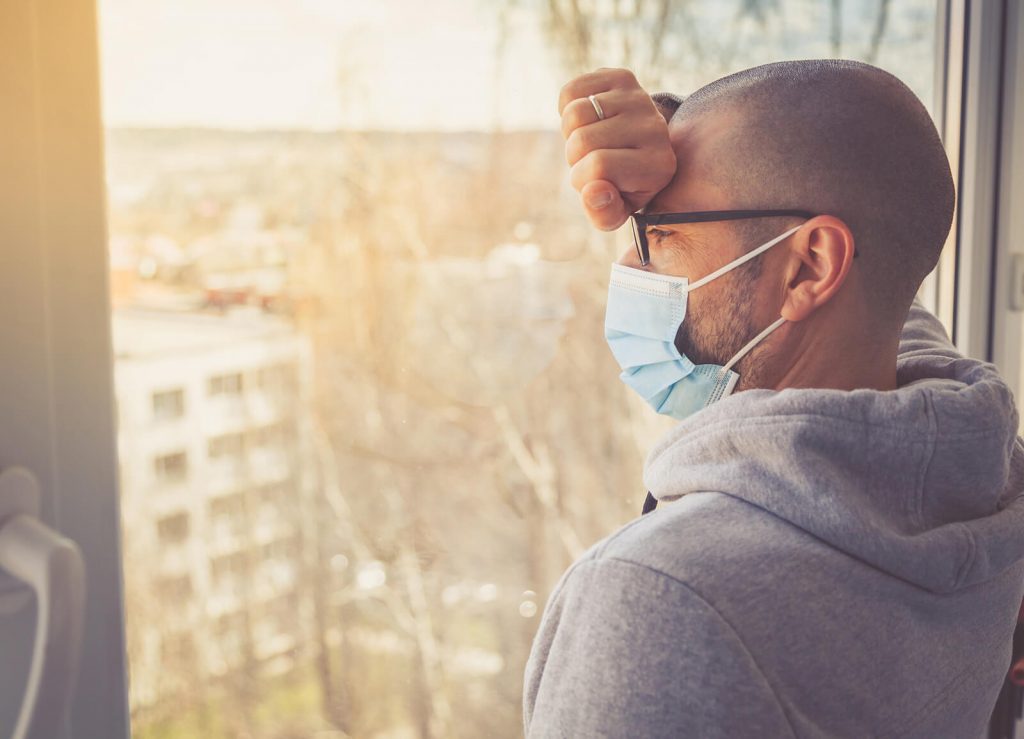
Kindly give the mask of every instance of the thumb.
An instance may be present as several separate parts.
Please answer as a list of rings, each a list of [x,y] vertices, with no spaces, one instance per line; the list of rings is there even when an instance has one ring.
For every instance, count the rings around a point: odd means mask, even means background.
[[[608,231],[615,230],[625,222],[628,216],[625,205],[619,192],[614,184],[606,180],[598,180],[587,183],[580,191],[581,198],[585,212],[592,225],[598,229]]]

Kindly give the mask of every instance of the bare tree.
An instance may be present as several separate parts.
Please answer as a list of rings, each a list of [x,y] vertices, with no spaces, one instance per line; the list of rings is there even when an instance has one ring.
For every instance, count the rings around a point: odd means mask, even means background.
[[[566,78],[600,67],[623,66],[632,69],[650,90],[669,89],[685,94],[687,85],[696,85],[780,55],[779,41],[786,43],[786,13],[816,13],[816,7],[826,11],[827,45],[821,50],[834,58],[849,53],[860,37],[866,41],[859,57],[870,63],[876,62],[889,20],[890,0],[880,0],[869,28],[844,24],[843,0],[813,0],[797,5],[791,0],[733,0],[731,16],[726,2],[650,0],[630,2],[589,0],[549,0],[537,6],[545,32],[558,53]],[[814,47],[816,39],[809,38],[808,45]]]

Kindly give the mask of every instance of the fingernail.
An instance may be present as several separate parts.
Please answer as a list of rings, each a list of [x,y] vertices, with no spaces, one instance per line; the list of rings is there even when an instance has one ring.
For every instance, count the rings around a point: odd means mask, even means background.
[[[587,206],[594,209],[600,209],[605,207],[610,204],[613,199],[613,195],[610,192],[604,191],[602,192],[594,193],[587,198]]]

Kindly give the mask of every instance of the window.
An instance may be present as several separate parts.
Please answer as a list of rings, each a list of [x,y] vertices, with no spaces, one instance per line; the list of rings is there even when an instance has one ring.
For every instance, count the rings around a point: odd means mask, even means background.
[[[182,306],[170,333],[202,325],[211,337],[175,360],[203,374],[205,398],[189,411],[206,429],[206,453],[218,474],[201,477],[190,494],[209,515],[188,534],[208,564],[211,584],[195,578],[195,596],[213,607],[202,628],[232,634],[224,663],[241,665],[252,689],[243,693],[213,682],[216,664],[188,674],[210,686],[202,698],[157,697],[184,714],[207,712],[255,737],[316,733],[405,734],[427,726],[432,736],[515,735],[520,729],[521,670],[546,597],[565,566],[589,544],[637,514],[644,452],[632,424],[616,423],[632,407],[600,336],[607,268],[623,237],[587,229],[569,185],[555,106],[559,88],[577,70],[627,65],[649,90],[683,93],[730,71],[785,57],[840,56],[869,60],[900,75],[936,114],[938,17],[934,0],[876,3],[788,0],[766,3],[708,0],[666,5],[626,3],[617,22],[608,22],[599,3],[526,3],[509,13],[502,3],[384,4],[370,16],[344,3],[259,4],[261,24],[238,35],[232,13],[189,1],[169,23],[153,1],[103,0],[111,237],[135,283],[120,310],[163,309],[172,295]],[[273,674],[281,668],[321,705],[346,704],[351,710],[279,711],[288,699]],[[174,729],[154,724],[133,700],[136,732],[143,737]],[[374,57],[372,49],[398,43],[416,63]],[[288,589],[287,615],[265,619],[268,602]],[[424,668],[414,658],[419,649],[433,649],[448,663]],[[329,682],[314,668],[317,654],[340,666]],[[298,649],[283,669],[277,631]],[[329,625],[329,634],[310,633],[299,613]],[[268,45],[291,62],[266,71]],[[451,21],[440,38],[433,19],[441,9]],[[458,85],[428,85],[435,76]]]
[[[247,563],[248,559],[245,552],[235,552],[211,560],[211,573],[214,583],[235,585],[238,578],[246,573],[248,569]]]
[[[278,559],[287,560],[296,558],[300,550],[300,546],[297,537],[290,536],[284,538],[278,539],[264,546],[262,556],[268,560]]]
[[[245,451],[245,436],[241,433],[229,433],[210,439],[208,445],[208,452],[210,459],[215,460],[240,461],[244,455]]]
[[[186,664],[192,664],[196,657],[195,642],[193,634],[185,632],[172,632],[165,635],[161,641],[161,648],[162,660],[169,665]]]
[[[130,705],[134,736],[311,735],[322,732],[487,735],[517,733],[522,659],[550,586],[578,550],[633,514],[643,452],[633,432],[606,420],[629,411],[607,356],[587,343],[600,314],[605,267],[622,242],[583,227],[566,176],[552,102],[570,70],[606,65],[633,66],[649,89],[682,92],[726,72],[784,55],[868,58],[897,73],[931,106],[949,47],[932,0],[872,4],[803,0],[757,3],[708,0],[675,4],[659,49],[644,43],[652,19],[637,15],[610,24],[586,3],[484,4],[443,0],[442,6],[399,2],[367,14],[339,3],[261,4],[240,34],[237,12],[205,3],[183,2],[170,21],[158,3],[98,0],[103,66],[108,242],[102,242],[96,122],[99,84],[86,64],[71,77],[61,59],[97,57],[90,12],[0,6],[0,27],[23,43],[0,49],[0,58],[18,79],[38,80],[56,106],[28,106],[0,122],[18,171],[55,187],[15,187],[0,206],[1,247],[19,246],[17,269],[1,275],[21,320],[2,327],[5,345],[33,346],[34,337],[49,336],[45,352],[15,357],[21,376],[52,376],[56,402],[46,405],[15,387],[2,387],[25,430],[8,433],[5,453],[42,472],[49,510],[97,563],[118,563],[116,509],[109,366],[82,347],[107,346],[105,286],[94,275],[109,248],[113,310],[143,309],[173,315],[160,339],[175,346],[201,318],[214,324],[220,337],[173,353],[178,366],[158,368],[172,385],[190,376],[188,413],[206,424],[211,405],[232,406],[233,424],[207,425],[192,439],[167,440],[171,428],[148,429],[144,457],[160,481],[187,480],[189,458],[226,428],[260,428],[284,421],[296,453],[287,470],[302,523],[301,547],[318,555],[295,579],[294,610],[332,625],[322,636],[282,621],[301,647],[289,665],[254,648],[246,614],[261,612],[244,594],[216,605],[206,578],[192,578],[192,599],[212,606],[191,631],[163,623],[150,660],[133,661],[132,693],[108,661],[119,652],[120,584],[116,564],[92,570],[83,674],[108,674],[110,680],[80,680],[70,735],[122,737],[128,732],[117,706]],[[298,394],[286,404],[220,404],[208,399],[242,397],[248,380],[283,358],[294,365]],[[198,641],[227,613],[238,623],[239,656],[229,669]],[[124,558],[127,618],[146,620],[145,558]],[[164,512],[124,505],[125,552],[137,536],[151,536]],[[435,672],[418,669],[411,631],[430,639],[444,662]],[[188,487],[190,510],[205,511],[215,495],[203,479]],[[432,619],[408,621],[410,587],[422,588]],[[416,67],[397,56],[380,62],[372,50],[403,40]],[[560,509],[547,510],[537,481],[557,479]],[[472,648],[505,667],[462,671]],[[340,668],[329,683],[310,668],[321,654]],[[213,540],[201,514],[188,522],[190,539]],[[452,11],[442,44],[429,20],[441,10]],[[48,227],[28,245],[10,234],[36,234],[29,212]],[[559,33],[594,39],[588,47],[559,42]],[[609,448],[618,450],[614,467],[594,469]],[[206,568],[220,556],[212,548],[195,554]],[[141,482],[121,499],[148,500]],[[425,79],[459,79],[459,85],[408,84]],[[594,403],[581,387],[605,387]],[[336,562],[352,576],[327,578]],[[972,13],[1004,4],[971,3]],[[299,708],[289,698],[315,695]]]
[[[174,603],[181,606],[186,599],[190,598],[193,592],[191,580],[188,575],[171,577],[164,577],[159,580],[157,584],[157,592],[161,598],[165,603]]]
[[[155,420],[160,421],[165,421],[174,420],[182,417],[185,411],[184,390],[179,388],[171,390],[157,392],[153,393],[152,398],[153,415]]]
[[[244,663],[246,647],[248,643],[251,647],[252,639],[246,614],[241,612],[233,612],[219,617],[216,624],[216,647],[224,663],[224,671],[237,668]]]
[[[293,364],[278,364],[261,368],[256,373],[256,384],[262,391],[274,394],[280,394],[294,392],[297,383],[296,368]]]
[[[179,513],[158,520],[157,525],[157,531],[160,543],[170,545],[181,543],[187,539],[189,535],[189,513]]]
[[[1019,207],[1024,191],[1024,110],[1024,96],[1020,93],[1024,85],[1024,14],[1019,3],[1007,4],[1008,16],[1005,24],[1008,34],[1007,43],[1015,55],[1006,60],[1003,88],[1011,92],[1004,103],[1002,110],[1000,153],[1002,157],[990,173],[996,188],[997,200],[994,229],[994,269],[995,283],[992,288],[991,356],[1010,382],[1020,409],[1024,395],[1024,257],[1021,246],[1024,242],[1024,211]],[[1021,428],[1024,433],[1024,413]]]
[[[243,491],[230,494],[219,496],[211,500],[209,504],[210,517],[214,519],[223,518],[235,519],[243,516],[246,509],[246,495]]]
[[[250,442],[253,447],[258,448],[268,448],[279,447],[285,444],[289,437],[286,426],[282,423],[268,425],[254,430],[250,434]]]
[[[164,483],[174,483],[184,481],[188,475],[187,456],[186,452],[177,452],[169,454],[162,455],[155,458],[154,463],[154,467],[157,480]]]
[[[243,389],[243,377],[241,373],[230,373],[232,374],[218,375],[210,378],[208,385],[208,391],[210,396],[241,396]]]
[[[337,732],[485,735],[518,733],[518,668],[548,588],[575,550],[635,510],[621,495],[636,484],[643,446],[606,430],[605,417],[627,403],[608,381],[609,362],[580,342],[599,321],[601,271],[621,242],[583,228],[567,187],[551,110],[558,86],[573,71],[606,64],[635,67],[648,88],[682,92],[725,72],[784,55],[863,57],[895,72],[950,126],[945,133],[967,218],[962,241],[988,258],[971,260],[953,244],[930,297],[965,344],[994,359],[1024,396],[1024,312],[1017,307],[1017,245],[1024,243],[1020,196],[1024,24],[1018,3],[697,0],[670,4],[660,47],[647,43],[653,22],[627,3],[614,23],[592,3],[393,3],[369,13],[343,3],[247,4],[244,33],[233,5],[181,2],[170,19],[156,0],[70,0],[66,3],[0,3],[0,66],[17,84],[0,128],[10,165],[0,209],[0,248],[16,254],[0,278],[14,321],[0,322],[4,345],[34,348],[9,354],[2,371],[4,455],[41,478],[49,522],[80,543],[91,566],[81,673],[105,679],[79,679],[65,739],[71,736],[127,737],[130,708],[134,736],[310,735]],[[130,555],[166,513],[147,510],[147,475],[127,475],[119,506],[109,358],[94,348],[109,345],[110,305],[115,315],[134,306],[172,316],[160,339],[176,347],[201,311],[222,336],[197,352],[174,350],[189,371],[190,414],[207,421],[206,396],[240,397],[243,377],[212,387],[229,353],[247,379],[287,354],[303,395],[284,409],[298,420],[288,431],[304,464],[292,466],[293,509],[304,513],[302,537],[320,559],[288,598],[300,615],[326,601],[329,630],[321,637],[281,621],[303,646],[292,662],[258,657],[247,605],[207,615],[192,630],[161,621],[146,588],[148,559]],[[499,655],[504,669],[425,674],[412,669],[410,640],[390,611],[418,574],[428,602],[444,668],[462,665],[466,643]],[[195,449],[153,458],[151,448],[167,449],[169,428],[146,429],[140,464],[159,479],[188,477],[186,452],[203,455],[206,426]],[[133,654],[131,693],[116,658],[122,651],[121,533],[127,618],[158,625],[158,637]],[[524,466],[555,474],[568,518],[547,510],[509,443],[531,452]],[[32,620],[13,617],[0,630],[0,655],[32,642]],[[555,260],[572,267],[571,302],[553,299],[565,285],[545,269]],[[310,676],[309,662],[321,654],[341,666],[332,683]],[[236,653],[218,661],[220,619],[228,619]],[[568,374],[609,390],[585,405]],[[580,462],[611,449],[618,451],[614,468],[595,471]],[[379,60],[374,51],[399,39],[410,53]],[[48,377],[50,393],[25,392],[24,377]],[[205,577],[192,579],[193,599],[210,602]],[[503,315],[501,295],[523,301],[519,315]],[[608,507],[582,506],[578,491],[607,498]],[[993,172],[989,133],[1007,156]],[[54,105],[23,104],[22,94],[43,92]],[[201,510],[213,493],[197,484],[193,510]],[[258,408],[254,425],[274,423],[275,408]],[[452,18],[439,41],[433,18],[442,11]],[[404,573],[391,567],[397,552],[416,565]],[[198,515],[189,535],[204,541],[209,533]],[[97,145],[105,137],[107,189]],[[143,394],[142,415],[162,416]],[[147,352],[150,337],[142,334],[133,350]],[[95,270],[109,258],[110,281]],[[117,401],[129,416],[135,396]],[[100,49],[104,96],[100,123]],[[590,44],[559,43],[565,34]]]

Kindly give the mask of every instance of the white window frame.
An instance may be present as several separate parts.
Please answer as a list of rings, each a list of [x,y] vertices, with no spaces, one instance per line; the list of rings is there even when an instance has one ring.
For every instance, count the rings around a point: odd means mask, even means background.
[[[939,0],[940,14],[944,16],[946,62],[936,107],[939,127],[956,179],[957,200],[952,229],[927,293],[933,298],[932,307],[950,330],[953,341],[964,355],[995,362],[1020,397],[1022,312],[1014,307],[1013,290],[1024,291],[1024,283],[1014,283],[1015,254],[1023,253],[1019,245],[1024,239],[1024,218],[1020,206],[1024,199],[1024,99],[1019,87],[1024,83],[1024,19],[1019,3],[1002,0]]]
[[[1019,406],[1024,398],[1022,379],[1024,375],[1024,250],[1024,9],[1018,1],[1008,4],[1005,22],[1005,65],[1003,71],[1004,98],[1002,108],[998,197],[995,202],[995,267],[993,274],[994,307],[991,334],[991,357],[1010,382]]]

